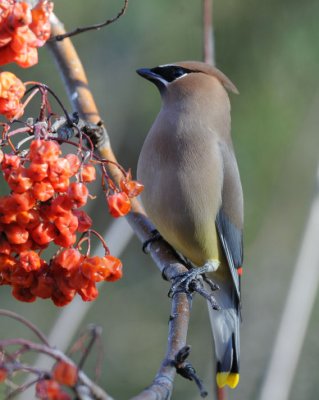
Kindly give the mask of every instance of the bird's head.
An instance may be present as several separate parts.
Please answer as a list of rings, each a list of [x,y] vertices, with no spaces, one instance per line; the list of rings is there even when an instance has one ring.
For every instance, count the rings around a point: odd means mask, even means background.
[[[189,87],[193,90],[197,86],[202,86],[209,85],[210,80],[217,80],[226,89],[234,93],[239,93],[234,84],[218,69],[208,64],[202,62],[186,61],[184,62],[179,62],[171,64],[162,65],[152,68],[142,68],[137,70],[137,73],[144,78],[154,83],[162,94],[173,88],[184,87]]]

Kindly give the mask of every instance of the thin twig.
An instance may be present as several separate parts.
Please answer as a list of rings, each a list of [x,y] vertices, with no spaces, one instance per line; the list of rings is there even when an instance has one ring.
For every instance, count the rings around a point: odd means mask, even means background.
[[[36,378],[18,387],[14,390],[9,393],[5,398],[4,400],[8,400],[12,399],[18,395],[18,394],[23,392],[38,382],[39,378]]]
[[[101,335],[102,330],[101,327],[97,326],[93,326],[92,329],[90,329],[91,338],[78,364],[78,368],[81,369],[82,369],[85,362],[92,348],[96,341]]]
[[[119,19],[126,12],[128,5],[128,0],[124,0],[124,4],[122,8],[118,13],[116,16],[101,23],[96,24],[81,28],[77,28],[72,31],[57,35],[50,38],[50,41],[62,41],[63,39],[71,37],[88,31],[101,29],[101,28],[113,23]]]
[[[215,65],[215,48],[214,44],[213,21],[213,0],[203,0],[203,54],[203,58],[204,62],[209,63],[207,64]]]
[[[25,339],[17,338],[12,338],[10,339],[0,340],[0,349],[3,349],[9,346],[20,346],[30,351],[44,354],[58,361],[64,361],[71,365],[76,366],[72,360],[59,350],[43,344],[35,343]],[[102,400],[112,400],[112,398],[100,387],[93,382],[83,371],[79,370],[78,375],[79,381],[89,388],[92,393],[95,397],[94,398]]]
[[[26,319],[20,315],[8,310],[2,309],[0,309],[0,315],[6,316],[16,320],[20,322],[30,329],[45,345],[50,347],[50,345],[47,340],[46,336],[39,330],[39,328]]]

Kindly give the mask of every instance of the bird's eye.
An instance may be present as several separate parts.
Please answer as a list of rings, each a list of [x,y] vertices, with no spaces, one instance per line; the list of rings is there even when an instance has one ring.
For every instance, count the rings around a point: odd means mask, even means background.
[[[176,79],[181,77],[191,72],[191,71],[187,69],[182,67],[169,65],[170,66],[161,66],[153,68],[151,71],[156,74],[160,76],[167,82],[172,82]]]
[[[176,78],[177,78],[182,76],[186,74],[186,72],[181,68],[174,68],[173,74],[175,79]]]

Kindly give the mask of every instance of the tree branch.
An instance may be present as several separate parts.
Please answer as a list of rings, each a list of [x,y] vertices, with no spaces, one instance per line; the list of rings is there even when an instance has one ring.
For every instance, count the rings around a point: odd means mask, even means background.
[[[34,332],[37,337],[46,345],[49,346],[48,340],[47,339],[45,335],[33,324],[29,321],[23,317],[11,311],[3,309],[0,309],[0,315],[15,319],[23,324],[33,332]]]
[[[128,0],[124,0],[124,4],[122,8],[118,13],[116,16],[101,23],[81,28],[77,28],[72,31],[64,33],[65,34],[58,34],[50,38],[50,41],[61,41],[66,38],[74,36],[79,34],[82,33],[93,30],[98,30],[116,21],[126,12],[128,5]]]
[[[213,25],[212,19],[213,17],[213,0],[203,0],[203,30],[203,58],[204,62],[209,63],[207,64],[215,65],[215,48],[214,44]]]
[[[58,361],[64,361],[71,365],[75,365],[73,361],[62,352],[59,350],[43,344],[35,343],[25,339],[17,338],[8,339],[0,340],[0,349],[4,349],[10,346],[19,346],[25,349],[25,351],[34,351],[40,353],[45,354]],[[83,371],[79,370],[78,373],[78,377],[79,381],[83,383],[86,387],[90,389],[94,397],[89,397],[95,400],[114,400],[106,392],[92,381],[88,377]]]

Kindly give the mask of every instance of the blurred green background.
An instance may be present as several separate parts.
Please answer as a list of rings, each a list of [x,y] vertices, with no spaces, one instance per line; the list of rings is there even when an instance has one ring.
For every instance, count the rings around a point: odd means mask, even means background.
[[[232,109],[232,129],[245,195],[245,271],[243,279],[243,305],[241,381],[237,391],[229,393],[229,399],[246,400],[257,399],[270,355],[314,191],[318,158],[319,88],[317,73],[319,62],[319,2],[314,0],[284,0],[252,1],[224,0],[214,2],[214,25],[217,65],[238,87],[241,96],[231,95]],[[118,22],[103,29],[78,36],[73,39],[87,72],[91,88],[109,132],[115,152],[123,166],[135,170],[139,151],[146,134],[160,107],[160,98],[154,87],[138,77],[134,70],[140,67],[149,67],[181,60],[202,60],[201,1],[169,0],[131,0],[127,12]],[[126,399],[137,393],[151,382],[165,353],[170,302],[167,296],[168,284],[164,282],[150,258],[142,253],[140,244],[134,237],[122,256],[125,275],[120,282],[105,285],[79,329],[93,322],[103,327],[103,344],[105,352],[101,381],[106,390],[117,399]],[[195,297],[188,340],[192,348],[191,361],[212,395],[212,343],[205,301]],[[290,400],[318,399],[319,340],[317,311],[315,311],[306,337]],[[71,1],[55,0],[55,12],[69,29],[98,22],[115,15],[122,5],[121,0],[81,0]],[[61,310],[46,300],[26,305],[13,300],[8,287],[1,287],[0,295],[1,307],[21,313],[48,334]],[[64,86],[50,53],[44,48],[40,53],[40,64],[26,71],[10,65],[8,69],[15,72],[24,80],[37,80],[48,84],[69,107]],[[200,399],[195,385],[178,377],[173,398],[177,400]],[[92,213],[100,231],[106,230],[111,220],[102,199],[99,203],[92,202]],[[0,336],[29,336],[22,327],[4,318],[0,325]],[[92,376],[96,354],[94,351],[85,369]]]

